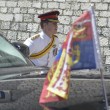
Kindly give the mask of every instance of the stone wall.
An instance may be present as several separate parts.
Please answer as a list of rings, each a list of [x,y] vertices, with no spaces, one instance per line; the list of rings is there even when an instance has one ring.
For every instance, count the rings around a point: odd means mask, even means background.
[[[22,42],[27,38],[40,31],[39,20],[37,17],[37,15],[51,10],[59,10],[60,12],[59,20],[60,20],[58,31],[58,37],[62,43],[71,25],[78,16],[80,16],[83,11],[89,8],[91,4],[93,4],[95,9],[95,14],[97,21],[97,25],[100,41],[102,55],[104,64],[106,64],[106,70],[108,71],[107,67],[109,67],[110,61],[110,35],[109,37],[110,31],[109,32],[110,28],[110,0],[0,0],[0,33],[1,33],[7,38],[11,41],[20,41]]]

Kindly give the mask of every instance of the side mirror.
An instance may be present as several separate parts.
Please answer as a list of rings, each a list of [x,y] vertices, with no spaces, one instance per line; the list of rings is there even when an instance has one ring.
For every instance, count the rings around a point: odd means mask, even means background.
[[[12,42],[12,46],[13,44],[15,48],[16,47],[24,56],[28,57],[29,55],[29,50],[28,46],[27,46],[24,44],[20,42]]]

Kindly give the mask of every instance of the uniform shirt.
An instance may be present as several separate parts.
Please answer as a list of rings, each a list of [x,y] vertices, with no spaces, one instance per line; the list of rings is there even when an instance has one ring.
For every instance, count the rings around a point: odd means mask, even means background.
[[[28,46],[30,51],[30,55],[33,53],[37,53],[41,51],[51,42],[51,38],[49,37],[42,31],[43,32],[41,32],[37,35],[39,36],[34,39],[32,39],[32,37],[29,38],[23,43]],[[58,46],[59,42],[57,37],[55,37],[55,41],[53,46],[50,51],[40,58],[32,59],[30,60],[37,66],[42,66],[51,67],[52,65],[58,50]]]

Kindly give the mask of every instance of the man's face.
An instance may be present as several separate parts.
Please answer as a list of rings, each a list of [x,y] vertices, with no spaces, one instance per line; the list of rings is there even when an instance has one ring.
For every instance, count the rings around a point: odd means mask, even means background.
[[[57,27],[58,29],[57,22],[48,22],[46,27],[49,33],[54,34],[58,33],[57,32]]]

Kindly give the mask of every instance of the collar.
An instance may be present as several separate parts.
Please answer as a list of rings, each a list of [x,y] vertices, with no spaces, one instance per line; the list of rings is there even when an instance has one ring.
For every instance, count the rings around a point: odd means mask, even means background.
[[[41,39],[45,39],[43,40],[48,39],[49,41],[50,37],[45,34],[44,31],[41,31],[40,34]]]

